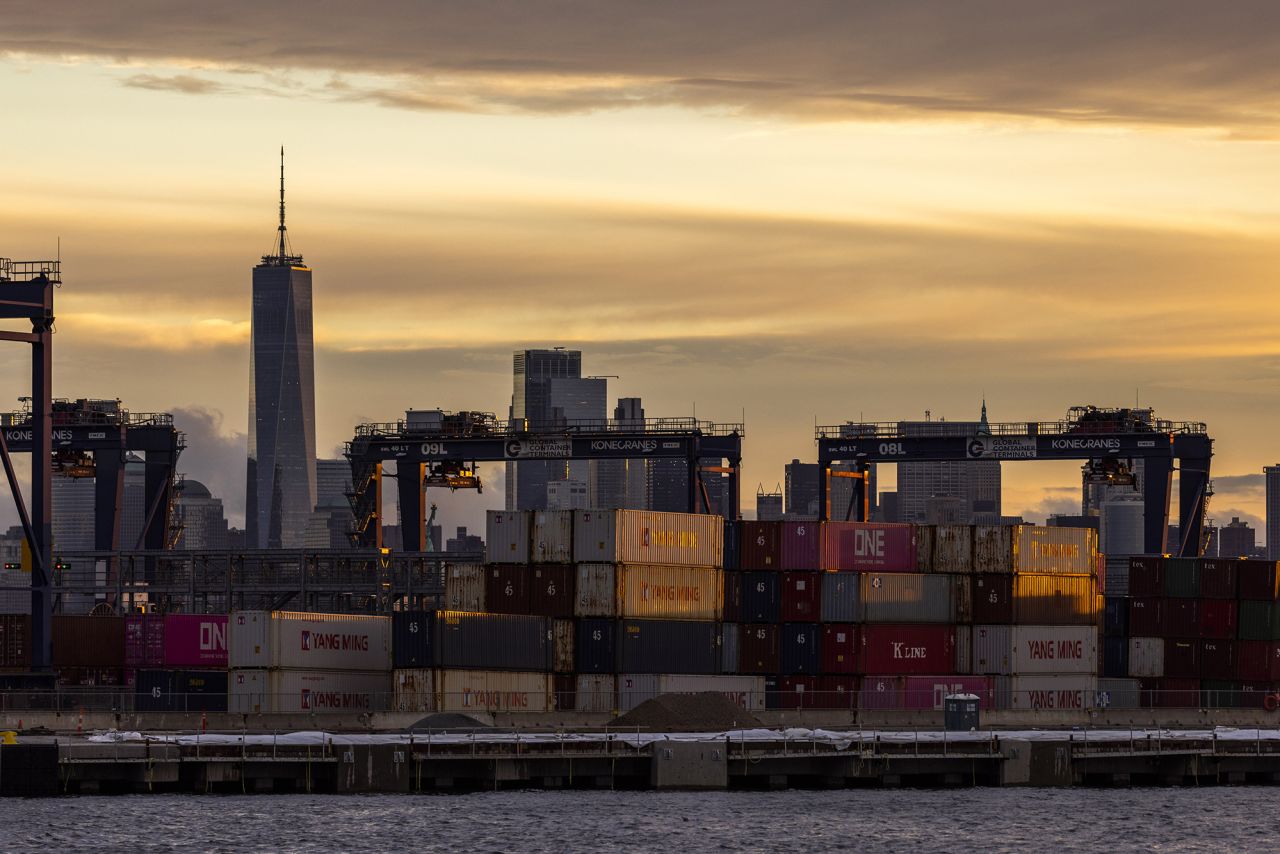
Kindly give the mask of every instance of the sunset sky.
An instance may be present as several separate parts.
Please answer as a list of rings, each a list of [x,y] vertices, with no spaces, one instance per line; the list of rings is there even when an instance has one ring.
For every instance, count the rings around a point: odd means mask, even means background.
[[[743,506],[781,481],[785,461],[814,458],[813,422],[975,417],[984,393],[994,420],[1055,420],[1074,404],[1153,405],[1163,418],[1206,421],[1216,441],[1214,519],[1262,516],[1261,466],[1280,460],[1274,419],[1280,399],[1276,272],[1280,267],[1280,5],[1272,3],[1108,2],[588,2],[64,3],[0,0],[0,85],[5,111],[0,146],[0,256],[51,258],[61,237],[65,286],[57,293],[55,396],[120,397],[134,411],[173,410],[192,439],[182,469],[223,496],[235,524],[243,520],[250,270],[274,239],[278,147],[287,148],[289,236],[315,272],[318,449],[332,456],[357,422],[394,420],[408,407],[505,411],[510,399],[512,349],[559,345],[582,348],[585,372],[611,378],[610,397],[641,396],[649,415],[747,421]],[[1078,508],[1078,464],[1006,464],[1004,512],[1037,518]],[[500,477],[492,470],[485,496],[440,500],[444,524],[476,524],[476,508],[501,504]],[[0,377],[15,405],[27,379],[27,353],[13,345],[0,351]]]

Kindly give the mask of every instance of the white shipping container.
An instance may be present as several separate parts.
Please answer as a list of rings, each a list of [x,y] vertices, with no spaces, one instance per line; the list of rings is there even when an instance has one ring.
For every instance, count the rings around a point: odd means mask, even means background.
[[[934,530],[932,571],[939,573],[973,573],[973,560],[972,527],[967,525],[935,525]]]
[[[573,525],[575,562],[593,562],[723,567],[723,517],[709,515],[631,510],[576,510]]]
[[[486,519],[486,563],[513,563],[522,564],[529,563],[531,534],[530,529],[531,513],[527,511],[499,511],[489,510]]]
[[[552,677],[545,673],[467,670],[438,670],[436,674],[437,706],[441,712],[546,712],[554,707],[552,695],[553,685]]]
[[[617,609],[619,618],[702,620],[717,620],[721,617],[723,601],[722,594],[723,570],[712,567],[702,567],[626,564],[617,567]]]
[[[1130,637],[1129,645],[1128,673],[1130,677],[1141,678],[1159,678],[1164,676],[1164,662],[1165,642],[1163,638],[1143,637]]]
[[[574,657],[575,625],[572,619],[554,619],[552,623],[553,639],[553,670],[558,673],[572,673],[574,669]]]
[[[389,710],[393,698],[390,672],[377,672],[283,669],[244,669],[229,673],[228,712],[244,714],[269,713],[348,713],[352,714]]]
[[[624,714],[640,704],[663,694],[692,694],[709,692],[722,694],[744,710],[752,711],[765,709],[765,679],[761,676],[625,674],[617,676],[618,710]]]
[[[1100,709],[1136,709],[1141,707],[1141,685],[1138,679],[1100,678],[1098,682],[1096,707]]]
[[[1004,700],[1007,704],[999,707],[1017,710],[1063,710],[1072,711],[1092,709],[1096,700],[1097,676],[1074,674],[1055,675],[1010,676],[997,680],[997,704]]]
[[[484,567],[480,565],[463,564],[447,566],[445,574],[445,609],[470,612],[486,612],[486,601],[485,597],[486,579]]]
[[[532,512],[531,563],[571,563],[573,559],[573,520],[574,514],[572,510],[541,510]]]
[[[996,675],[1047,674],[1094,674],[1097,669],[1098,643],[1097,628],[1092,626],[1032,626],[980,625],[973,627],[973,666],[976,673]]]
[[[430,669],[395,669],[392,674],[393,692],[394,696],[392,710],[400,712],[436,712],[436,698],[434,676],[434,671]]]
[[[617,585],[616,580],[616,568],[614,564],[584,563],[577,566],[576,600],[574,610],[575,617],[613,617],[617,615],[616,608]]]
[[[305,670],[389,671],[391,667],[391,622],[390,617],[283,611],[235,611],[228,620],[228,653],[230,668],[291,668]]]
[[[616,713],[616,679],[614,675],[582,674],[577,677],[576,684],[575,711],[586,712]]]

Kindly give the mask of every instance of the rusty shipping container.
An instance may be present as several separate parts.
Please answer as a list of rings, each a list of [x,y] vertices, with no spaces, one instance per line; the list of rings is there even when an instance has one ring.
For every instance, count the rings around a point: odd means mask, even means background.
[[[714,567],[678,566],[642,564],[624,564],[617,567],[617,615],[626,618],[684,620],[718,620],[722,612],[722,592],[723,570]]]
[[[982,526],[983,538],[981,551],[975,543],[974,564],[977,573],[1052,573],[1082,575],[1093,575],[1096,570],[1097,545],[1096,534],[1092,529],[1023,525],[996,527]]]
[[[617,616],[616,604],[617,590],[617,571],[614,564],[584,563],[577,565],[574,616],[581,618],[601,618]]]
[[[981,573],[1008,573],[1012,571],[1011,564],[1014,552],[1013,541],[1016,530],[1014,526],[1006,525],[979,525],[973,527],[973,571]]]
[[[502,614],[529,614],[530,598],[529,594],[530,566],[518,564],[490,564],[485,567],[485,590],[486,610],[491,613]]]
[[[568,618],[574,616],[576,600],[576,583],[578,575],[578,568],[571,565],[538,564],[529,568],[527,584],[528,590],[528,614],[558,618]]]
[[[392,626],[390,617],[302,612],[253,610],[233,612],[228,621],[228,654],[231,668],[290,668],[302,670],[318,670],[389,671],[392,667]]]
[[[936,525],[934,529],[932,571],[940,573],[969,573],[974,571],[973,550],[973,526],[963,525]]]
[[[54,615],[51,626],[52,634],[52,663],[55,668],[66,667],[100,667],[123,668],[125,664],[125,619],[120,616],[88,616]]]
[[[957,611],[955,598],[956,588],[950,576],[938,574],[900,573],[862,573],[861,578],[862,584],[860,594],[865,622],[870,623],[953,623],[956,619]]]
[[[1096,627],[1077,626],[979,625],[973,627],[973,666],[976,673],[996,675],[1043,674],[1087,674],[1096,672],[1098,663],[1098,635]]]
[[[712,567],[722,567],[724,526],[720,516],[634,510],[576,510],[573,523],[574,555],[575,562]]]
[[[861,656],[861,672],[873,675],[945,674],[955,667],[955,628],[949,625],[900,625],[863,625],[860,632]]]
[[[392,674],[393,692],[392,710],[400,712],[428,713],[436,711],[436,699],[434,670],[426,668],[405,668],[394,670]]]
[[[1129,676],[1136,678],[1158,678],[1164,676],[1164,662],[1165,642],[1163,638],[1149,637],[1130,637],[1129,642]]]
[[[497,511],[491,510],[487,512],[485,545],[487,563],[502,563],[525,564],[530,563],[531,521],[531,513],[527,511]]]
[[[443,712],[546,712],[553,708],[552,690],[553,686],[552,677],[544,672],[526,672],[442,669],[436,672],[437,708]]]
[[[0,614],[0,668],[29,668],[31,664],[31,639],[30,616],[23,614]]]
[[[575,669],[575,622],[571,619],[554,619],[551,624],[552,634],[552,651],[553,671],[559,673],[572,673]]]
[[[744,624],[739,627],[739,646],[738,673],[770,675],[781,672],[781,628],[775,624]]]
[[[825,571],[915,572],[917,564],[915,530],[910,524],[851,522],[825,522],[820,527],[820,568]]]
[[[782,554],[782,522],[772,521],[754,521],[744,520],[738,523],[737,533],[739,538],[738,569],[745,572],[776,571],[781,570]]]
[[[916,553],[917,560],[915,570],[917,572],[934,572],[934,554],[936,531],[936,525],[915,525]]]
[[[394,699],[391,671],[374,671],[287,669],[241,669],[230,672],[227,711],[238,714],[277,713],[344,713],[349,715],[389,710]]]
[[[1020,574],[1014,577],[1014,615],[1016,623],[1039,625],[1096,625],[1099,619],[1097,582],[1093,576],[1082,576],[1051,574]]]
[[[790,571],[782,573],[781,586],[781,619],[787,622],[799,622],[816,621],[820,618],[821,608],[821,596],[823,585],[823,574],[815,572]]]
[[[482,565],[459,564],[445,566],[445,601],[447,610],[482,612],[486,610],[485,593],[485,569]]]
[[[782,553],[782,570],[816,571],[820,568],[821,554],[821,546],[820,523],[813,521],[787,521],[781,523]]]
[[[537,510],[532,512],[532,519],[530,553],[530,562],[550,564],[568,564],[573,562],[573,530],[574,512],[570,510]]]

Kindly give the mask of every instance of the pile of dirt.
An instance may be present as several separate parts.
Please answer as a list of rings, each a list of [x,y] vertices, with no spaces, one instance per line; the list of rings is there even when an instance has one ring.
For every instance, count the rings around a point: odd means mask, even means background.
[[[637,727],[643,731],[656,732],[716,732],[737,729],[762,727],[761,721],[720,693],[704,692],[695,694],[666,694],[651,699],[611,721],[613,726]]]
[[[406,729],[413,731],[424,731],[428,730],[445,733],[452,731],[461,732],[486,728],[491,728],[491,726],[466,715],[453,713],[436,713],[423,718]]]

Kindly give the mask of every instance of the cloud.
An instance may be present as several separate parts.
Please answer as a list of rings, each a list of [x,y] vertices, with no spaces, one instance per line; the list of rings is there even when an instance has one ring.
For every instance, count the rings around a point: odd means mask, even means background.
[[[222,413],[199,406],[179,406],[171,409],[175,426],[186,435],[186,448],[181,455],[178,468],[187,477],[201,482],[208,488],[214,497],[221,498],[229,521],[233,526],[242,527],[244,523],[247,462],[247,436],[243,433],[225,430]]]
[[[1260,498],[1265,488],[1265,476],[1260,473],[1255,474],[1233,475],[1213,475],[1212,480],[1215,493],[1246,494]]]
[[[170,91],[193,95],[219,94],[227,91],[227,87],[215,81],[186,74],[167,76],[148,74],[136,74],[124,79],[123,86],[160,91]]]
[[[827,0],[782,4],[767,0],[661,0],[637,5],[623,0],[465,3],[376,0],[356,6],[228,1],[217,5],[60,3],[13,0],[0,18],[0,50],[28,56],[83,57],[135,65],[174,63],[241,69],[297,69],[383,77],[394,85],[353,85],[347,96],[401,108],[566,112],[673,104],[822,120],[1004,117],[1065,123],[1170,125],[1226,129],[1236,136],[1267,136],[1280,126],[1273,59],[1280,39],[1280,9],[1266,0],[1213,5],[1150,0],[1031,4],[1015,0],[928,0],[896,4]],[[217,87],[208,80],[150,79],[136,74],[128,84],[206,95]]]

